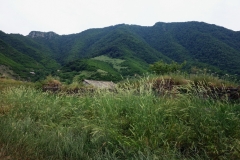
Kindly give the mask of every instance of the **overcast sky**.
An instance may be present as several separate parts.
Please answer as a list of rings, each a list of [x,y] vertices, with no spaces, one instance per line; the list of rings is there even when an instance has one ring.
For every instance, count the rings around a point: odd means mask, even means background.
[[[53,31],[61,35],[66,34],[78,33],[90,28],[100,28],[113,25],[125,23],[126,24],[135,24],[143,26],[151,26],[158,22],[175,22],[198,21],[202,21],[207,23],[214,24],[236,31],[240,31],[240,22],[239,18],[240,14],[240,0],[0,0],[0,30],[6,33],[18,33],[26,35],[31,31],[41,31],[45,32],[49,31]]]

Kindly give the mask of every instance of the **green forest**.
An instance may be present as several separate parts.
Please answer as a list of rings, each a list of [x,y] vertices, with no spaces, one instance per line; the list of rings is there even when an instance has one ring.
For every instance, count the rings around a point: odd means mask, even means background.
[[[0,64],[9,67],[14,73],[14,77],[31,81],[38,81],[43,79],[49,75],[56,75],[68,83],[72,82],[74,77],[76,76],[99,80],[101,79],[106,80],[119,81],[123,77],[130,77],[137,74],[141,75],[149,71],[149,65],[161,60],[167,63],[175,62],[180,63],[187,62],[183,69],[188,73],[193,68],[207,69],[210,73],[216,73],[221,76],[228,74],[239,78],[240,72],[240,48],[239,44],[240,38],[240,33],[218,26],[201,22],[164,23],[159,22],[154,25],[149,27],[122,24],[96,29],[90,29],[79,33],[67,35],[59,35],[53,32],[48,32],[32,31],[28,36],[24,36],[17,34],[6,34],[0,31]],[[118,59],[123,62],[119,65],[120,69],[113,68],[115,64],[110,61],[105,61],[97,58],[97,57],[105,56],[111,59]],[[105,75],[101,74],[98,69],[106,73]],[[84,71],[92,73],[90,74],[83,74]],[[45,35],[39,37],[37,33]],[[34,72],[34,75],[29,72]]]

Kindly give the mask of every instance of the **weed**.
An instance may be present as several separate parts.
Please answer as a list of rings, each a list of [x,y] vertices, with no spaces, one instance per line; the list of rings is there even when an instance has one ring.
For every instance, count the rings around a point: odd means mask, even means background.
[[[0,124],[0,143],[5,145],[5,154],[13,156],[17,155],[22,159],[240,159],[240,129],[239,125],[240,121],[240,107],[239,103],[233,103],[203,96],[206,90],[205,85],[198,85],[197,89],[192,83],[187,83],[182,86],[186,92],[180,92],[177,98],[171,98],[165,94],[160,96],[155,94],[154,87],[154,77],[149,76],[135,81],[128,81],[122,82],[114,93],[106,90],[97,90],[93,93],[81,96],[72,94],[53,94],[25,86],[8,88],[3,90],[0,96],[1,105]],[[18,154],[22,152],[25,154]]]

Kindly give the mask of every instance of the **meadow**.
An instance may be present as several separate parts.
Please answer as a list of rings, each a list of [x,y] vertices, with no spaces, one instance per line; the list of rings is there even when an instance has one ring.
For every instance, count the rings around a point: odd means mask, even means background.
[[[167,91],[160,94],[153,90],[153,85],[152,80],[147,77],[136,81],[126,81],[121,83],[114,92],[103,90],[97,90],[93,93],[86,93],[83,95],[75,94],[42,92],[31,85],[21,84],[15,86],[9,85],[1,88],[0,95],[0,143],[1,151],[0,158],[5,156],[11,159],[152,159],[221,159],[240,159],[240,106],[239,102],[229,101],[228,97],[217,99],[201,96],[204,91],[204,87],[199,87],[195,89],[188,83],[184,85],[184,93],[178,92],[173,95]],[[182,83],[186,83],[182,81],[176,75],[175,79]],[[221,82],[219,80],[213,79],[215,81]],[[200,78],[195,77],[199,81]],[[194,81],[194,77],[191,80]]]

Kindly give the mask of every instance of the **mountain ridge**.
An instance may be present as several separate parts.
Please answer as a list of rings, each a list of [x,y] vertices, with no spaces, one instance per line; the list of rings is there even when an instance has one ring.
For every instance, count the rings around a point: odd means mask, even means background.
[[[192,21],[190,22],[174,22],[172,23],[158,22],[151,26],[145,26],[121,24],[101,28],[89,29],[79,33],[64,35],[59,35],[53,32],[46,32],[34,31],[30,32],[28,36],[24,36],[12,34],[0,34],[0,40],[19,52],[32,58],[38,61],[46,68],[46,62],[50,62],[50,66],[46,74],[50,72],[54,73],[58,69],[65,66],[65,70],[69,72],[70,75],[82,74],[73,70],[66,69],[66,64],[83,59],[88,59],[100,56],[106,56],[113,59],[121,59],[125,61],[120,66],[127,69],[118,72],[124,77],[125,76],[147,72],[148,65],[160,60],[167,62],[175,61],[181,63],[186,60],[189,69],[193,66],[204,68],[223,74],[227,73],[240,75],[240,32],[230,30],[220,26],[203,22]],[[74,67],[71,65],[86,65],[88,63],[95,66],[95,62],[90,61],[82,61],[68,65],[74,68],[80,68],[76,66]],[[105,64],[105,68],[110,65]]]

